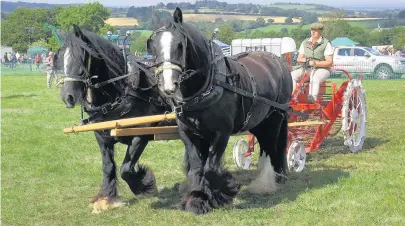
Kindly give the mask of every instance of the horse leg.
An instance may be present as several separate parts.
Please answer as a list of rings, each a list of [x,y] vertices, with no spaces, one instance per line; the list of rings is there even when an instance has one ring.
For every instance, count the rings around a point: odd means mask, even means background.
[[[115,141],[111,137],[107,137],[103,136],[100,132],[95,132],[95,136],[101,151],[102,159],[103,180],[101,188],[98,194],[94,196],[91,202],[93,205],[93,209],[92,213],[99,213],[110,208],[118,207],[123,205],[118,196],[117,185],[116,169],[116,165],[114,159],[114,147]]]
[[[207,212],[209,211],[210,207],[206,201],[206,197],[201,197],[204,193],[202,189],[201,183],[203,171],[203,166],[207,158],[208,148],[202,150],[201,146],[206,146],[204,145],[200,145],[201,141],[204,142],[202,139],[191,132],[187,132],[180,129],[179,134],[185,146],[185,165],[187,177],[184,187],[179,189],[185,193],[183,200],[181,204],[182,209],[196,213]]]
[[[220,132],[217,132],[213,138],[209,151],[207,160],[204,165],[204,169],[200,177],[200,182],[197,186],[190,189],[185,205],[185,209],[197,214],[203,214],[212,210],[212,208],[216,208],[222,205],[231,203],[234,197],[238,192],[240,187],[230,173],[221,169],[220,165],[222,157],[230,136]]]
[[[286,170],[286,157],[285,150],[287,143],[287,135],[288,131],[287,124],[287,118],[282,114],[276,112],[250,131],[257,137],[261,148],[260,153],[260,157],[258,170],[260,172],[258,177],[248,186],[248,190],[253,193],[271,193],[277,190],[277,182],[284,182]]]
[[[139,137],[134,137],[131,142],[127,149],[126,155],[123,161],[123,163],[120,169],[121,177],[128,185],[130,189],[135,195],[142,194],[148,194],[146,195],[154,194],[157,190],[156,181],[153,172],[149,169],[138,164],[136,165],[140,157],[148,143],[149,139],[144,136]]]
[[[193,146],[191,142],[189,142],[185,145],[184,158],[183,156],[184,165],[184,169],[186,177],[190,171],[191,166],[190,165],[189,157],[190,153],[186,150],[189,150],[194,147]],[[191,183],[189,179],[187,177],[186,180],[179,185],[179,189],[178,189],[180,194],[186,194],[189,189],[191,185]],[[206,140],[200,139],[199,143],[200,149],[201,150],[208,150],[210,146],[209,142],[204,141]],[[207,157],[205,156],[203,161],[205,162]]]

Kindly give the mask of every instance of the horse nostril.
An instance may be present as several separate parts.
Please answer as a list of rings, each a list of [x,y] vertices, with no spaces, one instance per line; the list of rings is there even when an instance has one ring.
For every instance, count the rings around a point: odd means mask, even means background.
[[[178,86],[179,88],[179,83],[178,82],[174,82],[174,90],[177,90]]]
[[[67,100],[68,103],[73,105],[75,101],[74,102],[74,97],[72,95],[68,95]]]

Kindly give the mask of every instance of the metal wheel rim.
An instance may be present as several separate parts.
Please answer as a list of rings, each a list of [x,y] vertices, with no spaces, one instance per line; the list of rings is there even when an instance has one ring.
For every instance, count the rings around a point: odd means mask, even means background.
[[[235,143],[235,144],[233,148],[233,157],[235,164],[238,168],[244,169],[248,169],[250,165],[251,161],[251,156],[245,157],[244,155],[248,150],[248,144],[245,140],[241,139]]]
[[[304,169],[306,160],[306,152],[303,143],[299,141],[294,141],[290,146],[288,150],[287,158],[287,162],[289,170],[292,171],[296,172],[300,172]]]
[[[367,109],[366,101],[364,93],[365,93],[359,80],[352,80],[348,85],[347,89],[345,93],[344,98],[345,98],[342,110],[342,117],[343,115],[342,123],[343,131],[345,136],[345,140],[344,144],[349,147],[352,152],[356,152],[360,150],[364,144],[364,140],[366,136],[366,127],[367,119],[366,121]]]

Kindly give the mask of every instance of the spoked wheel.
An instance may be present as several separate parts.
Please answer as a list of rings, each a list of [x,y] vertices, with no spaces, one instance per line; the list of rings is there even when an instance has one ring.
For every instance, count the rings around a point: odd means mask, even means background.
[[[233,158],[235,163],[238,168],[245,169],[245,170],[249,168],[250,165],[252,160],[252,156],[250,155],[248,155],[248,144],[245,140],[241,139],[240,139],[234,144],[233,151]]]
[[[344,95],[344,100],[342,108],[342,130],[344,134],[344,144],[349,147],[352,152],[357,152],[362,149],[366,135],[366,114],[367,108],[365,96],[365,91],[362,86],[361,81],[357,79],[354,79],[349,82]]]
[[[303,141],[294,140],[291,144],[288,150],[287,155],[287,159],[288,169],[291,171],[296,172],[300,172],[304,169],[306,160],[306,152]]]

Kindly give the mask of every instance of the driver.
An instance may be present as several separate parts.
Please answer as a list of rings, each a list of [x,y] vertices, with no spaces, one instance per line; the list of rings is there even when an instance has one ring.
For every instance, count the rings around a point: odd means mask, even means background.
[[[322,23],[315,23],[310,25],[311,31],[311,37],[303,41],[299,49],[299,55],[297,59],[297,63],[306,63],[308,60],[308,64],[313,68],[307,70],[307,73],[311,74],[313,69],[315,70],[313,76],[310,81],[311,82],[309,95],[308,100],[309,103],[314,103],[317,97],[319,90],[320,84],[326,80],[330,75],[330,68],[333,64],[333,48],[328,40],[321,36],[324,26]],[[295,90],[297,83],[299,83],[303,74],[303,68],[299,68],[291,72],[293,83],[293,90]]]

